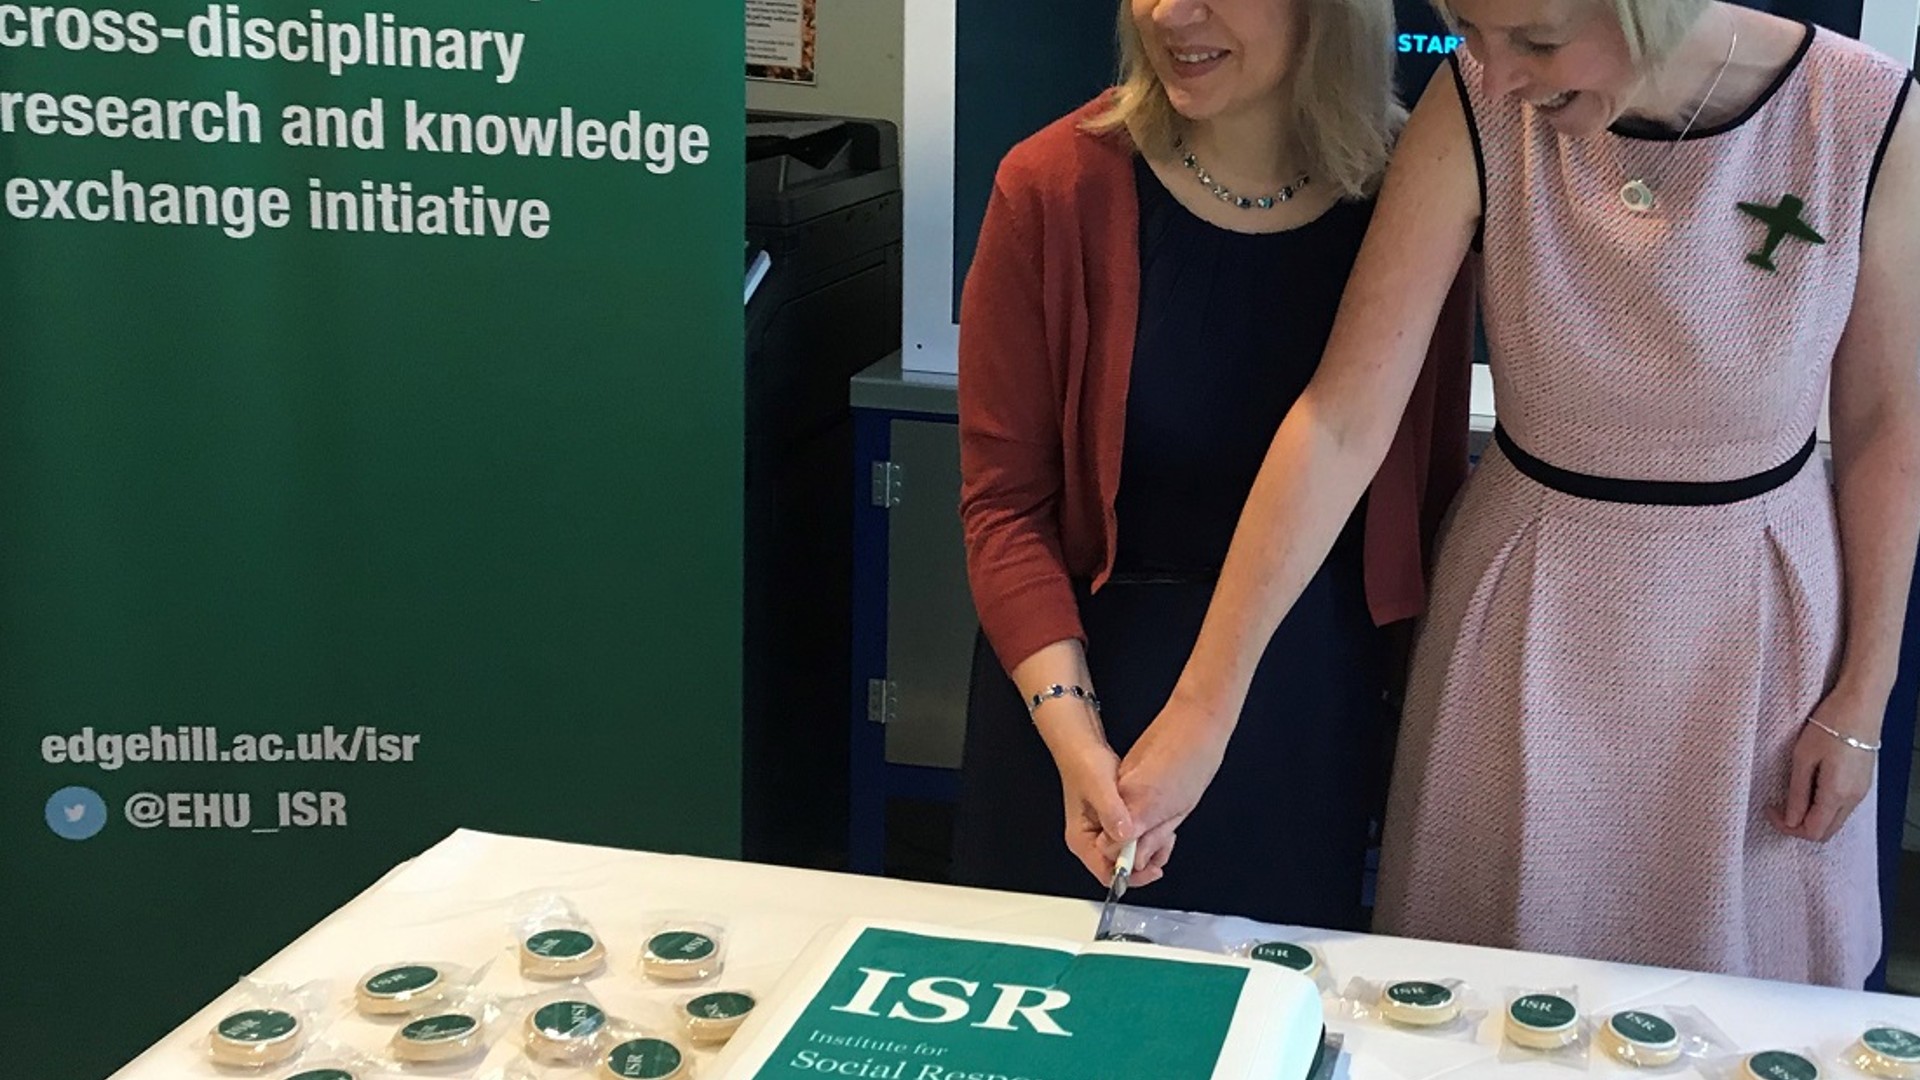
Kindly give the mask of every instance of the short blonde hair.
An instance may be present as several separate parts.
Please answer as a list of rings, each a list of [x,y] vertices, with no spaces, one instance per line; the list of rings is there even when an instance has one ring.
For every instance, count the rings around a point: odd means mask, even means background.
[[[1316,182],[1323,182],[1350,198],[1370,196],[1385,171],[1389,150],[1406,113],[1395,93],[1395,21],[1392,0],[1272,0],[1299,5],[1305,32],[1291,63],[1282,90],[1290,104],[1292,139]],[[1119,0],[1120,80],[1107,109],[1084,124],[1087,131],[1104,134],[1125,129],[1141,151],[1160,156],[1172,152],[1178,118],[1151,63],[1127,0]]]
[[[1610,7],[1627,43],[1630,55],[1636,66],[1645,71],[1667,60],[1691,31],[1712,0],[1590,0],[1594,3]],[[1430,0],[1436,11],[1450,26],[1458,23],[1449,0]]]

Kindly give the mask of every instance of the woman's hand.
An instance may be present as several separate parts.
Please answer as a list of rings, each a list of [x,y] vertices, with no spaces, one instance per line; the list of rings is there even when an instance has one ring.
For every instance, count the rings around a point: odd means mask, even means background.
[[[1109,853],[1107,838],[1117,838],[1122,845],[1132,834],[1131,817],[1117,787],[1118,756],[1103,742],[1088,742],[1054,756],[1061,778],[1065,820],[1065,840],[1068,848],[1104,886],[1111,883],[1117,851]]]
[[[1132,820],[1117,788],[1118,760],[1108,741],[1096,700],[1087,688],[1093,685],[1080,640],[1065,639],[1043,646],[1009,672],[1025,700],[1030,701],[1033,725],[1052,756],[1061,781],[1066,846],[1103,885],[1110,885],[1116,857],[1125,840],[1134,836]],[[1003,843],[1041,843],[1041,838],[1007,837]],[[1074,688],[1078,693],[1040,694],[1041,688]],[[1003,792],[1001,798],[1022,798],[1027,792]]]
[[[1097,715],[1077,702],[1065,700],[1048,703],[1035,713],[1035,721],[1059,771],[1064,805],[1064,836],[1067,847],[1104,886],[1110,884],[1119,847],[1133,835],[1133,819],[1119,793],[1117,782],[1119,759],[1107,741]]]
[[[1145,885],[1163,876],[1179,828],[1199,802],[1222,763],[1232,725],[1219,722],[1211,712],[1182,701],[1178,692],[1133,746],[1120,768],[1118,787],[1135,825],[1143,831],[1136,855],[1135,883]]]
[[[1812,723],[1804,724],[1794,746],[1791,772],[1783,806],[1767,808],[1768,818],[1781,833],[1822,844],[1836,835],[1873,786],[1879,755],[1849,745]],[[1864,742],[1877,743],[1886,700],[1836,689],[1815,710],[1812,720]]]

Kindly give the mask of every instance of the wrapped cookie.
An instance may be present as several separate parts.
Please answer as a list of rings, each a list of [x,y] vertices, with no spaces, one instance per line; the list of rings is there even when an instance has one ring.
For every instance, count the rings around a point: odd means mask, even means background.
[[[562,896],[548,895],[531,898],[518,907],[510,924],[521,973],[529,979],[563,981],[590,977],[603,971],[608,951],[595,929],[571,902]]]
[[[328,987],[322,981],[293,987],[248,979],[241,983],[234,1004],[217,1019],[201,1044],[204,1056],[211,1064],[228,1069],[263,1070],[287,1064],[299,1056],[316,1033],[327,1005]]]
[[[1352,1020],[1393,1030],[1454,1041],[1473,1041],[1486,1012],[1464,980],[1444,978],[1440,979],[1410,979],[1382,982],[1355,979],[1349,983],[1341,999],[1342,1011]]]
[[[1745,1052],[1712,1060],[1701,1065],[1700,1072],[1711,1080],[1824,1080],[1831,1075],[1819,1067],[1816,1051],[1808,1049],[1795,1048],[1790,1049],[1781,1048]]]
[[[1240,938],[1229,943],[1228,954],[1262,962],[1294,971],[1312,980],[1324,995],[1333,996],[1338,991],[1333,975],[1320,948],[1312,942],[1275,937]]]
[[[1920,1035],[1898,1024],[1883,1022],[1873,1024],[1862,1031],[1860,1035],[1838,1048],[1832,1056],[1834,1061],[1865,1076],[1890,1080],[1920,1080]]]
[[[645,931],[641,956],[641,970],[647,978],[658,982],[685,983],[703,982],[718,976],[724,967],[726,932],[724,925],[715,920],[689,914],[668,914],[655,919]]]
[[[1504,996],[1500,1061],[1509,1063],[1544,1061],[1582,1071],[1588,1070],[1590,1057],[1589,1029],[1582,1021],[1579,992],[1575,987],[1510,988]]]
[[[1656,1074],[1683,1071],[1700,1062],[1733,1053],[1731,1041],[1699,1010],[1684,1006],[1658,1005],[1635,1007],[1589,1017],[1585,1023],[1595,1048],[1614,1062]]]
[[[604,1047],[596,1057],[591,1076],[594,1080],[691,1080],[695,1076],[694,1059],[688,1044],[666,1032],[630,1027],[618,1027],[608,1037]]]
[[[470,991],[465,994],[443,998],[393,1032],[386,1049],[387,1062],[403,1071],[459,1075],[482,1064],[501,1032],[503,1013],[500,1003],[492,997]]]
[[[587,1066],[593,1062],[609,1033],[610,1017],[598,999],[583,985],[578,984],[544,992],[521,1004],[519,1011],[525,1016],[519,1023],[524,1051],[529,1059],[545,1065]]]
[[[445,961],[412,959],[378,965],[366,971],[355,984],[355,1009],[363,1015],[373,1018],[399,1017],[419,1012],[442,999],[463,994],[477,982],[483,970]]]
[[[720,989],[696,995],[683,996],[677,1004],[678,1017],[687,1040],[696,1046],[718,1046],[728,1041],[759,1004],[755,994],[737,989]]]

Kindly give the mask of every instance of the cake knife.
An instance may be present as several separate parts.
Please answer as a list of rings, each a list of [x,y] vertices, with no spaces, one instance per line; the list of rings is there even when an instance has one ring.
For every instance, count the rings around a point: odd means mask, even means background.
[[[1138,840],[1134,839],[1126,842],[1116,862],[1109,890],[1101,911],[1094,940],[1105,940],[1109,937],[1118,902],[1126,891],[1134,862]]]

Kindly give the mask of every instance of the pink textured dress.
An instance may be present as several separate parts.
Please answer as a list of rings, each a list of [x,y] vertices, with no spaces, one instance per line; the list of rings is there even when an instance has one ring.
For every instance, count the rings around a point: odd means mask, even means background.
[[[1483,170],[1485,317],[1505,449],[1492,447],[1451,511],[1415,662],[1386,827],[1376,924],[1387,933],[1786,980],[1859,986],[1880,954],[1873,796],[1825,846],[1779,836],[1763,813],[1784,798],[1792,744],[1835,674],[1841,641],[1841,569],[1833,500],[1819,456],[1807,457],[1835,352],[1853,303],[1866,201],[1910,73],[1853,40],[1810,28],[1806,45],[1773,86],[1740,118],[1679,140],[1611,132],[1582,141],[1559,137],[1531,106],[1482,94],[1480,66],[1463,50],[1454,58]],[[1655,190],[1657,209],[1639,214],[1623,204],[1621,186],[1638,176]],[[1772,239],[1757,207],[1812,228],[1822,243],[1790,231]],[[1770,472],[1764,493],[1733,497],[1725,489]]]

